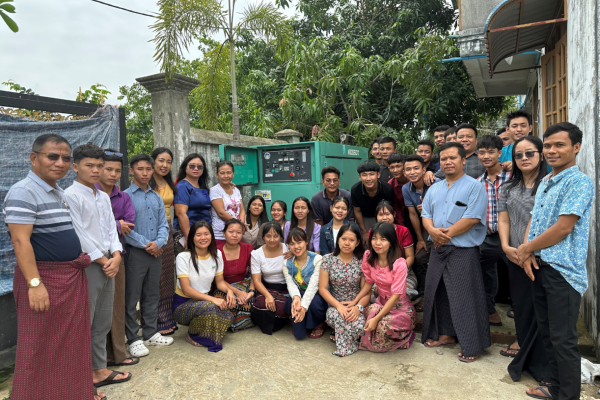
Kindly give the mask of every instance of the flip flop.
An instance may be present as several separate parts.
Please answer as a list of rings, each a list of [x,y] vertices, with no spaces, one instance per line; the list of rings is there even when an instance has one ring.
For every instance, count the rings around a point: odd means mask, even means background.
[[[437,341],[441,344],[436,345],[432,345],[427,342],[423,343],[424,346],[429,348],[433,348],[448,345],[452,345],[456,344],[456,341],[452,342],[444,342],[439,340]]]
[[[106,379],[100,382],[93,384],[96,388],[108,385],[121,383],[129,381],[133,375],[129,372],[122,372],[114,370],[111,373]],[[127,374],[129,375],[125,378],[118,380],[113,379],[120,374]]]
[[[513,358],[517,356],[520,349],[516,349],[511,347],[513,345],[511,344],[505,349],[500,350],[499,353],[503,356]],[[510,353],[507,351],[515,351],[518,353]]]
[[[94,387],[94,396],[99,396],[98,391],[96,387]],[[107,396],[105,394],[104,397],[101,397],[100,400],[107,400]]]
[[[549,391],[545,388],[541,386],[536,388],[535,389],[539,390],[547,396],[542,396],[531,394],[526,392],[527,396],[537,399],[547,400],[548,399],[553,399],[553,398]]]
[[[174,327],[172,331],[167,333],[161,333],[161,335],[166,336],[172,335],[175,334],[175,333],[178,329],[178,327]],[[160,331],[159,332],[160,334]]]
[[[324,335],[325,329],[324,327],[318,327],[313,329],[309,336],[309,338],[314,339],[318,339],[322,337]]]
[[[507,311],[507,317],[514,319],[514,311],[512,307]]]
[[[471,363],[477,360],[478,356],[473,356],[476,358],[471,359],[461,354],[458,356],[459,361],[467,363]]]
[[[112,361],[107,362],[107,366],[109,367],[124,366],[129,366],[138,364],[140,361],[141,360],[137,357],[129,357],[124,360],[132,360],[132,362],[130,363],[126,363],[120,362],[122,363],[116,363]]]

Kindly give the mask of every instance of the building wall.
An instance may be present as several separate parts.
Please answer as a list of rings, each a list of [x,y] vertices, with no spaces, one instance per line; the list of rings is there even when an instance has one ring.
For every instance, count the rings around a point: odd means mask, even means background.
[[[600,136],[600,104],[598,80],[600,76],[599,72],[600,66],[598,53],[600,49],[600,30],[598,26],[600,7],[595,0],[569,0],[568,5],[568,57],[569,121],[580,127],[584,134],[582,148],[578,158],[578,167],[594,180],[596,187],[596,194],[594,211],[592,216],[587,260],[589,287],[583,298],[581,311],[589,331],[596,343],[597,353],[600,342],[600,331],[598,327],[598,300],[599,292],[598,283],[600,276],[599,250],[600,240],[598,233],[600,226],[600,220],[597,215],[600,210],[599,187],[600,174],[598,170],[600,166],[596,161],[599,155],[598,140]]]
[[[461,30],[466,30],[476,28],[483,28],[489,15],[495,7],[504,0],[461,0],[460,5]]]

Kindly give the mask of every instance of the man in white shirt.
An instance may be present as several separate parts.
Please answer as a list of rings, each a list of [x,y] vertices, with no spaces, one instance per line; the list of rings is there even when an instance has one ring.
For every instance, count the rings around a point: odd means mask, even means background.
[[[93,261],[86,270],[89,296],[91,322],[93,382],[96,387],[127,381],[131,379],[131,374],[108,370],[106,356],[106,338],[111,328],[114,293],[114,277],[118,272],[121,259],[122,246],[118,236],[110,199],[106,193],[94,187],[98,183],[104,164],[104,151],[98,146],[89,143],[75,148],[73,152],[73,169],[77,174],[77,178],[70,187],[65,190],[65,199],[68,205],[75,230],[81,243],[82,250],[87,253]]]

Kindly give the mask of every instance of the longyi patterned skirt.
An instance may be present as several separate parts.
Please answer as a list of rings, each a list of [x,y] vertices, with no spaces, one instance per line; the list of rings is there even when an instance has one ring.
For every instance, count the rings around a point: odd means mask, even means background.
[[[159,287],[159,294],[160,298],[158,308],[158,315],[157,322],[159,331],[164,331],[170,329],[177,329],[177,325],[173,317],[173,296],[175,292],[175,261],[173,233],[170,229],[169,239],[167,243],[163,248],[162,261],[162,266]]]
[[[408,296],[405,295],[400,297],[388,314],[382,318],[377,325],[375,331],[366,332],[361,338],[359,348],[362,350],[366,350],[374,352],[386,352],[398,349],[409,349],[415,337],[414,329],[417,321],[416,312]],[[367,307],[364,312],[367,321],[376,316],[385,305],[387,300],[381,297],[377,297],[376,302]]]
[[[208,351],[215,352],[222,350],[222,342],[225,334],[233,322],[234,314],[229,310],[222,310],[212,302],[189,299],[175,308],[174,313],[174,317],[178,323],[189,326],[188,333],[192,340],[204,346],[208,347]],[[180,302],[182,298],[176,294],[176,303]]]
[[[250,309],[255,299],[254,295],[246,304],[238,305],[230,310],[234,313],[234,320],[231,329],[234,332],[243,330],[254,327],[250,314]],[[231,283],[232,286],[242,291],[246,292],[250,286],[251,278],[248,277],[242,281],[235,283]],[[212,296],[217,298],[226,299],[226,294],[216,288]]]

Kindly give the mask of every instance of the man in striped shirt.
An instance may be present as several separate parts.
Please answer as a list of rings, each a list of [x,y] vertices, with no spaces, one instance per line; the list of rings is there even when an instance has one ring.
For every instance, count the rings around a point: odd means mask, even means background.
[[[68,173],[71,162],[71,146],[64,137],[54,134],[40,135],[34,142],[30,154],[31,170],[26,178],[16,183],[10,189],[4,201],[5,220],[8,226],[17,261],[14,278],[13,287],[18,319],[18,338],[12,399],[16,400],[49,398],[75,400],[92,398],[92,372],[91,351],[91,330],[87,284],[87,279],[84,270],[91,262],[90,257],[82,252],[81,244],[75,231],[63,191],[56,183]],[[100,394],[93,397],[97,400],[104,396]]]
[[[502,153],[503,141],[499,136],[487,135],[479,139],[477,145],[477,155],[482,165],[487,169],[478,179],[485,187],[488,199],[488,204],[486,217],[487,233],[485,240],[480,246],[480,261],[487,301],[487,305],[490,325],[497,326],[502,326],[501,319],[495,308],[495,299],[498,289],[497,262],[501,259],[507,260],[503,251],[498,231],[498,209],[500,186],[509,179],[510,173],[502,168],[499,159]]]

